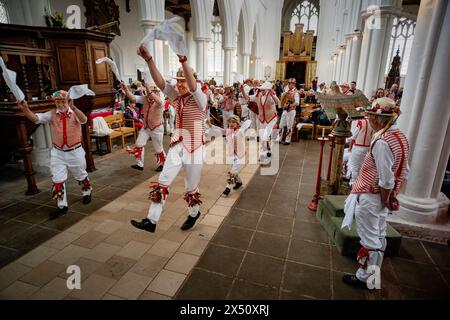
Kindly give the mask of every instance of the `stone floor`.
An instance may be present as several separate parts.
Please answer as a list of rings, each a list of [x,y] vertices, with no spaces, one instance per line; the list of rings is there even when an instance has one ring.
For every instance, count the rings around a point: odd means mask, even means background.
[[[145,151],[146,166],[143,172],[130,169],[129,166],[134,163],[131,157],[121,148],[114,146],[113,153],[105,155],[101,157],[94,155],[95,166],[97,170],[89,174],[93,187],[94,194],[92,202],[86,206],[81,203],[82,198],[80,188],[75,180],[69,176],[67,187],[70,214],[55,220],[48,220],[48,214],[55,209],[55,203],[51,198],[51,175],[38,173],[36,177],[38,187],[41,192],[33,196],[25,196],[26,180],[21,170],[16,166],[4,166],[0,171],[1,178],[0,183],[0,267],[4,266],[49,239],[58,234],[136,186],[155,174],[154,170],[156,166],[150,141]],[[168,139],[165,142],[167,148]],[[129,144],[133,143],[129,140]]]
[[[450,250],[447,246],[404,238],[399,257],[385,259],[382,270],[382,290],[374,292],[351,288],[343,283],[341,279],[344,274],[354,273],[356,266],[355,259],[340,255],[328,236],[315,217],[306,207],[314,192],[316,169],[319,151],[319,144],[309,141],[303,141],[288,148],[281,147],[280,157],[281,167],[277,176],[263,176],[256,174],[209,244],[207,249],[177,294],[176,299],[265,299],[269,300],[280,299],[450,299]]]
[[[154,235],[132,228],[128,220],[145,216],[148,206],[147,197],[149,182],[156,179],[149,165],[143,175],[128,168],[132,162],[127,155],[119,152],[104,160],[96,162],[98,170],[91,175],[96,188],[95,199],[102,200],[88,213],[74,198],[72,210],[65,218],[72,222],[55,221],[59,226],[49,225],[44,212],[53,207],[48,201],[49,186],[41,200],[23,200],[11,193],[11,204],[3,204],[0,235],[2,249],[12,251],[15,242],[24,248],[11,258],[0,271],[0,299],[450,299],[450,252],[449,247],[433,243],[404,238],[399,257],[385,259],[382,271],[382,290],[372,293],[347,287],[341,281],[342,274],[354,272],[356,264],[354,259],[341,256],[313,215],[305,208],[313,195],[319,148],[319,143],[311,141],[302,141],[288,147],[280,146],[280,169],[275,176],[262,176],[257,165],[247,165],[242,172],[245,188],[227,198],[221,198],[226,171],[226,165],[205,165],[202,175],[201,190],[205,199],[202,209],[202,218],[192,230],[183,233],[179,227],[185,219],[185,203],[182,198],[183,186],[183,174],[176,179],[165,210]],[[79,265],[82,275],[81,290],[70,291],[66,285],[68,265]],[[28,228],[21,232],[10,230],[6,225],[14,226],[27,223]],[[49,181],[44,181],[39,183],[42,190]],[[21,216],[27,214],[29,223]],[[69,192],[78,186],[69,186]]]

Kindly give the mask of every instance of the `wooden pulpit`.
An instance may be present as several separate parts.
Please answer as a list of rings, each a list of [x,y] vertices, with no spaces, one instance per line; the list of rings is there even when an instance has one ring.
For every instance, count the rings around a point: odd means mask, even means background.
[[[68,29],[24,26],[5,24],[0,24],[0,54],[5,62],[7,67],[17,73],[17,83],[24,93],[32,111],[37,112],[49,111],[55,107],[51,100],[47,99],[55,90],[68,90],[71,86],[81,84],[88,84],[89,88],[95,92],[96,96],[86,96],[74,101],[75,105],[83,111],[88,118],[92,110],[112,106],[114,95],[113,77],[106,64],[95,64],[96,59],[110,55],[109,45],[115,35],[83,29]],[[1,165],[15,152],[23,157],[28,186],[27,194],[34,194],[39,192],[35,182],[31,156],[32,148],[30,137],[37,126],[26,119],[16,106],[14,97],[7,87],[2,77],[0,77],[0,145],[1,154],[0,163]],[[91,171],[95,170],[90,144],[89,125],[85,124],[83,128],[83,146],[86,152],[87,170]]]

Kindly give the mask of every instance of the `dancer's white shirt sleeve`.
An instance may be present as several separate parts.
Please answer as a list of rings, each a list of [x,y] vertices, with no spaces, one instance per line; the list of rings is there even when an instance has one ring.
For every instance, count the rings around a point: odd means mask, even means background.
[[[47,111],[49,112],[41,113],[37,113],[36,115],[38,118],[38,122],[37,120],[36,124],[47,124],[51,122],[51,111]]]
[[[206,94],[202,92],[200,85],[197,85],[197,87],[195,91],[194,92],[190,92],[194,98],[199,108],[203,111],[205,111],[207,106],[207,98]]]

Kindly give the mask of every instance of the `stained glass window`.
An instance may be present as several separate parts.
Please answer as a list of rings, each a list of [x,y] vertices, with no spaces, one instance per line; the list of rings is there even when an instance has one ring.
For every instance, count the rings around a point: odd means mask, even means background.
[[[318,21],[319,16],[317,7],[309,1],[301,1],[297,7],[293,11],[290,25],[290,29],[293,33],[295,30],[295,24],[300,23],[304,25],[303,31],[313,30],[317,35]]]

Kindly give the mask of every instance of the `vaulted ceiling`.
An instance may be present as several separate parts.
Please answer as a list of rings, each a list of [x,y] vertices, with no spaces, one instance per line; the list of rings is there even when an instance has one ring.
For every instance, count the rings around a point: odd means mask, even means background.
[[[188,30],[187,26],[192,15],[191,12],[190,0],[165,0],[165,9],[175,15],[177,15],[185,19],[186,29]],[[219,11],[217,1],[214,1],[214,5],[213,14],[215,16],[219,16]]]

